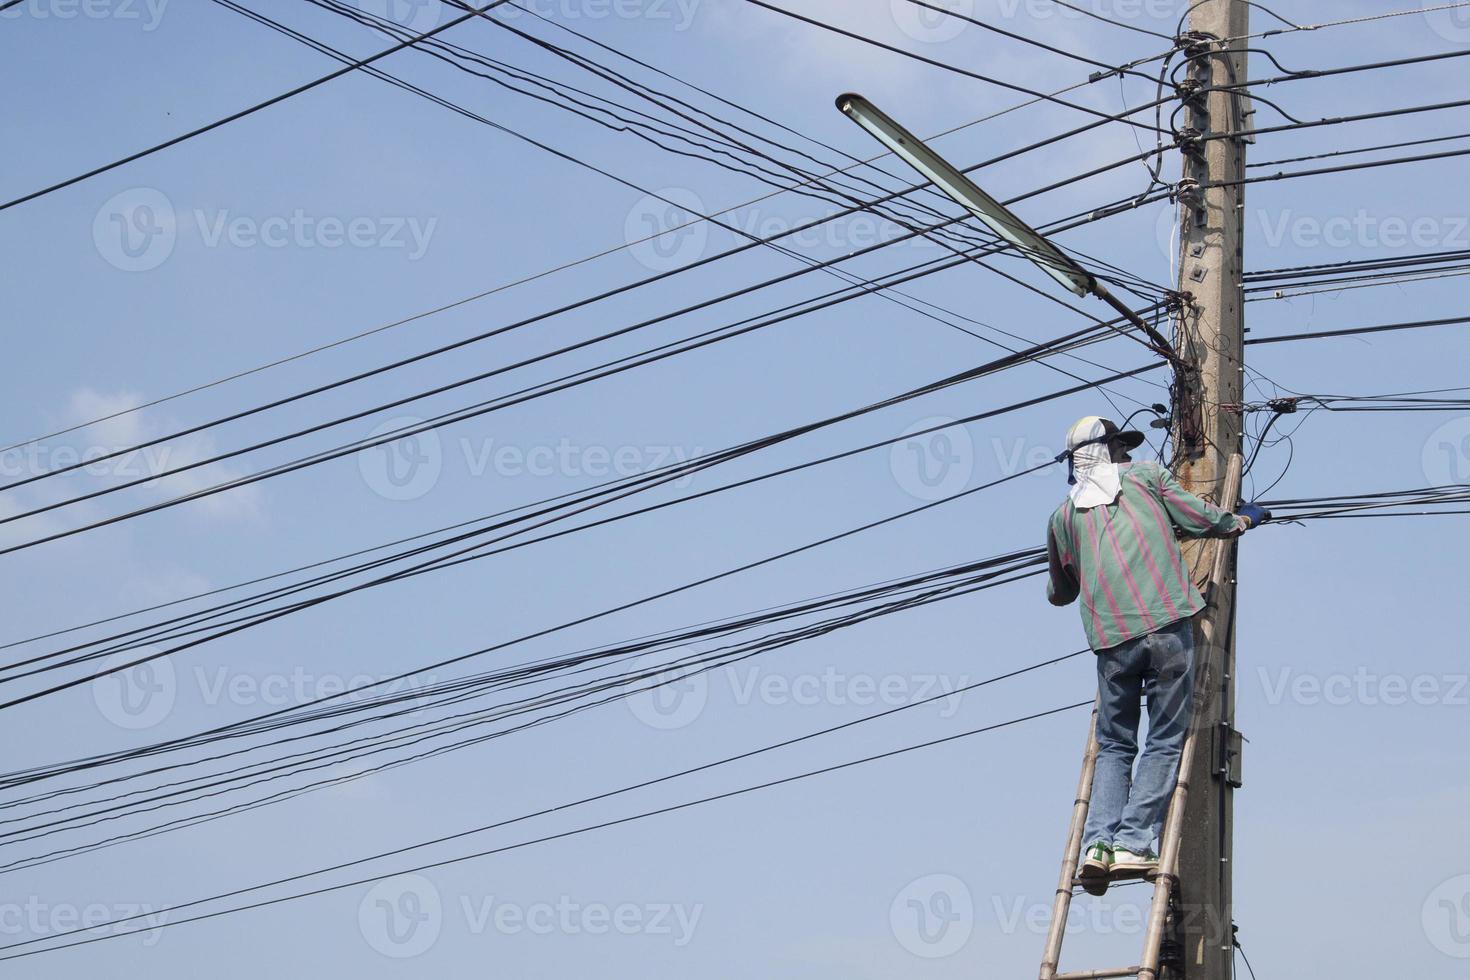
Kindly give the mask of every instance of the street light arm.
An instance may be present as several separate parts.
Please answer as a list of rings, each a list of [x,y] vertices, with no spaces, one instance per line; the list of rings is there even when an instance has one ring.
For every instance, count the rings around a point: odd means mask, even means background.
[[[932,150],[923,142],[859,94],[847,93],[836,98],[837,108],[951,198],[988,226],[997,236],[1015,246],[1065,288],[1081,297],[1095,291],[1094,277],[952,165]]]
[[[1171,345],[1157,330],[1119,300],[1095,277],[928,146],[862,96],[854,93],[846,93],[836,98],[836,107],[887,148],[982,222],[1001,239],[1011,244],[1069,291],[1079,296],[1091,294],[1109,304],[1148,338],[1148,345],[1177,365],[1178,359]]]

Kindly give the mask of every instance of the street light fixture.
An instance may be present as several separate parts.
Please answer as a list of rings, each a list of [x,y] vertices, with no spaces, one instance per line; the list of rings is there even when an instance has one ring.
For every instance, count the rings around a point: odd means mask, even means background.
[[[952,199],[981,221],[1001,239],[1013,245],[1065,288],[1079,296],[1090,294],[1106,302],[1142,331],[1158,351],[1172,361],[1177,360],[1171,345],[1156,329],[1114,296],[1097,279],[1040,234],[902,126],[859,94],[847,93],[836,98],[837,108]]]

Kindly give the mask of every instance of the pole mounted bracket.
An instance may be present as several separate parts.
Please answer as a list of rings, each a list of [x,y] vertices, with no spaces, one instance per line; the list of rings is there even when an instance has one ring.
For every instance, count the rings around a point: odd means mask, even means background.
[[[1185,156],[1198,163],[1203,164],[1205,156],[1203,135],[1199,129],[1192,127],[1186,127],[1176,132],[1175,145]]]
[[[1196,30],[1184,31],[1175,37],[1175,49],[1183,51],[1186,55],[1195,56],[1207,53],[1220,39],[1216,36],[1208,32]]]
[[[1206,84],[1202,79],[1194,77],[1188,77],[1176,83],[1174,87],[1177,96],[1184,106],[1197,114],[1203,114],[1206,110]]]
[[[1201,376],[1197,361],[1190,355],[1181,358],[1176,367],[1175,379],[1171,391],[1172,417],[1178,425],[1177,443],[1184,458],[1197,459],[1203,455],[1206,447],[1203,420],[1203,396]]]

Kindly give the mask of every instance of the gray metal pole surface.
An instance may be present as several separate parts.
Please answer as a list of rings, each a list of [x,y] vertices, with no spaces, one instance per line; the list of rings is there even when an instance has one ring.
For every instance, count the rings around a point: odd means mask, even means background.
[[[1179,291],[1189,295],[1180,317],[1175,349],[1194,369],[1186,399],[1198,408],[1193,431],[1175,430],[1181,455],[1175,471],[1186,488],[1222,504],[1228,458],[1242,450],[1241,418],[1231,407],[1241,402],[1243,359],[1242,231],[1243,186],[1216,186],[1239,180],[1244,174],[1246,144],[1242,138],[1201,140],[1186,148],[1180,212]],[[1199,743],[1186,776],[1189,787],[1181,831],[1178,878],[1184,975],[1190,980],[1230,980],[1232,972],[1231,841],[1233,790],[1226,776],[1234,731],[1234,680],[1227,650],[1233,637],[1234,577],[1226,575],[1212,583],[1218,619],[1197,651],[1197,663],[1208,684],[1195,724]],[[1187,49],[1182,77],[1196,90],[1187,110],[1187,126],[1201,137],[1227,132],[1242,133],[1249,127],[1243,99],[1228,87],[1247,79],[1244,35],[1248,34],[1248,5],[1242,0],[1205,0],[1190,8],[1188,27],[1195,45]],[[1185,549],[1192,568],[1200,569],[1207,560],[1208,543],[1194,543]]]

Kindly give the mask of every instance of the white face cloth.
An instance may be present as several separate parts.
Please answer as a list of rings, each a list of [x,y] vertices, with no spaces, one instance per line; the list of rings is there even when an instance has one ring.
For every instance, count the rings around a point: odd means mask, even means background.
[[[1110,503],[1116,499],[1121,487],[1118,466],[1112,461],[1109,446],[1103,442],[1094,442],[1077,448],[1080,444],[1102,437],[1105,432],[1101,417],[1091,416],[1077,421],[1067,433],[1067,449],[1073,450],[1072,467],[1075,482],[1068,491],[1075,508],[1084,509]]]

